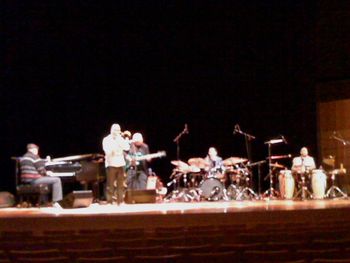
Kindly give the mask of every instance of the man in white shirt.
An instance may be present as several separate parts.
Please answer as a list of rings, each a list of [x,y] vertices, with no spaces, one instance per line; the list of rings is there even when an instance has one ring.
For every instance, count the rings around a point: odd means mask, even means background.
[[[308,151],[309,150],[305,147],[303,147],[300,152],[300,156],[293,159],[292,170],[293,172],[300,173],[310,172],[311,170],[316,169],[316,165],[313,157],[309,156]]]
[[[113,124],[111,127],[110,134],[104,138],[102,143],[103,149],[105,153],[105,166],[107,170],[107,179],[106,196],[108,204],[113,202],[113,198],[116,190],[116,197],[118,205],[123,202],[124,189],[125,169],[126,162],[124,156],[124,151],[128,151],[130,149],[130,145],[128,139],[124,139],[122,135],[120,125],[118,124]]]

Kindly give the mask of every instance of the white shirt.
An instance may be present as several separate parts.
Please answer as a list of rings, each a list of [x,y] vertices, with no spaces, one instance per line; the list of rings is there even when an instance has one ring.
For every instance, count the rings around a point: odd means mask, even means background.
[[[102,143],[103,149],[105,153],[105,166],[108,167],[122,167],[126,165],[125,159],[124,156],[124,151],[128,151],[130,148],[128,141],[123,138],[123,137],[119,135],[114,138],[113,138],[111,134],[104,138]]]
[[[316,168],[316,165],[313,157],[309,156],[303,157],[299,156],[301,157],[296,157],[293,159],[293,163],[292,170],[300,172],[305,172],[305,170],[312,170]]]

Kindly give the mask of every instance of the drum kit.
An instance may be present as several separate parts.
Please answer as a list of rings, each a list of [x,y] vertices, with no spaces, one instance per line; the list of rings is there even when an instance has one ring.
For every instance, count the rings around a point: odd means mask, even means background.
[[[164,200],[167,201],[182,201],[186,202],[206,200],[210,201],[227,200],[240,200],[256,198],[258,197],[250,186],[252,179],[252,174],[247,163],[248,159],[237,157],[230,157],[222,161],[217,165],[213,167],[210,164],[206,159],[198,157],[188,159],[187,163],[180,160],[174,160],[170,163],[175,167],[170,177],[172,180],[167,186],[173,185],[173,191],[166,196]]]
[[[173,191],[164,198],[165,201],[182,201],[186,202],[208,200],[206,201],[233,200],[257,200],[261,198],[251,187],[252,179],[251,164],[248,163],[248,159],[237,157],[230,157],[222,161],[220,166],[210,167],[210,163],[203,158],[197,157],[188,159],[187,163],[180,160],[171,161],[171,164],[175,167],[171,176],[172,181],[167,186],[173,185]],[[322,169],[317,169],[301,171],[297,170],[290,170],[280,163],[276,162],[271,164],[273,176],[277,178],[279,186],[279,198],[286,200],[300,199],[303,200],[315,200],[327,198],[344,198],[348,196],[338,188],[335,184],[335,176],[345,174],[345,169],[333,169],[328,172]],[[327,182],[328,178],[331,184],[327,192]]]

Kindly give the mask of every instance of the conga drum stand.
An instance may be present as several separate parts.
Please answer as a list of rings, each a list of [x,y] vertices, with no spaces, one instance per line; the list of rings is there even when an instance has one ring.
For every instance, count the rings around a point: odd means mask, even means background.
[[[308,189],[308,187],[306,181],[305,173],[303,173],[302,172],[301,177],[300,189],[295,196],[295,198],[300,197],[302,201],[303,200],[307,200],[308,198],[312,199],[313,198],[312,194]]]

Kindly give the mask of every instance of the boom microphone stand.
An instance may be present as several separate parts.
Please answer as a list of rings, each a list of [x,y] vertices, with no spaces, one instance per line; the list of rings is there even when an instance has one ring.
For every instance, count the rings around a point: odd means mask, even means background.
[[[249,163],[250,163],[252,158],[251,155],[251,146],[250,142],[255,139],[256,139],[256,137],[250,134],[243,132],[238,124],[236,124],[234,128],[234,130],[233,134],[237,134],[236,133],[243,135],[245,139],[245,143],[247,155]],[[258,199],[258,195],[254,192],[252,188],[249,187],[248,181],[246,181],[247,183],[246,187],[238,194],[237,199],[241,199],[244,195],[246,193],[251,196],[252,196],[256,199]],[[251,178],[251,182],[249,183],[252,183],[252,176],[253,178],[251,171],[249,171],[250,176]],[[249,181],[249,176],[248,179]]]
[[[284,142],[285,144],[286,142],[283,136],[282,137],[281,139],[273,139],[264,143],[268,145],[268,156],[269,173],[270,185],[269,189],[265,191],[263,195],[269,199],[276,199],[280,195],[278,191],[273,188],[273,183],[272,164],[272,158],[271,149],[271,145]]]
[[[184,130],[179,133],[174,139],[173,142],[175,142],[177,146],[177,160],[180,160],[180,144],[179,144],[181,137],[185,134],[189,134],[189,132],[187,124],[185,124],[184,129]]]
[[[170,193],[163,199],[166,201],[176,201],[183,200],[187,202],[187,201],[191,200],[191,195],[188,194],[186,189],[187,187],[187,173],[185,172],[178,172],[174,171],[170,177],[172,181],[166,185],[169,186],[174,183],[174,190]],[[173,140],[176,144],[177,145],[176,150],[177,162],[180,162],[180,141],[181,137],[185,134],[188,134],[189,132],[187,124],[185,124],[184,128]],[[183,188],[180,192],[180,178],[182,175],[184,182],[184,190]]]

